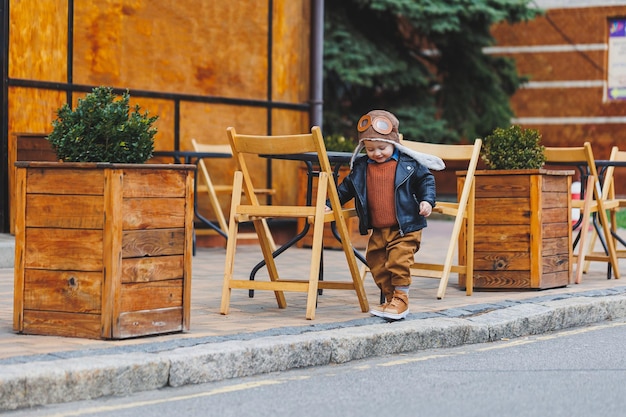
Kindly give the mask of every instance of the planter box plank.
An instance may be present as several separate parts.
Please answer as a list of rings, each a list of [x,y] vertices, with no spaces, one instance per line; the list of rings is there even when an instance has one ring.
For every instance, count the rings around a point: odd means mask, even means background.
[[[477,270],[528,270],[530,267],[529,251],[509,251],[505,252],[501,251],[495,252],[489,252],[481,251],[479,255],[475,256],[474,267]]]
[[[491,252],[495,248],[502,252],[515,251],[523,251],[527,250],[530,240],[530,229],[529,225],[499,225],[490,224],[483,221],[479,225],[475,225],[475,252],[480,252],[484,251]],[[493,217],[492,222],[498,217]]]
[[[101,307],[102,276],[102,272],[68,271],[58,271],[27,269],[25,277],[24,306],[26,310],[46,310],[65,312],[90,313],[100,313]]]
[[[61,195],[39,194],[28,194],[26,203],[28,210],[26,214],[26,221],[29,227],[43,227],[77,229],[102,229],[103,225],[103,208],[101,202],[101,197],[89,195]]]
[[[494,217],[498,217],[499,221],[499,224],[519,224],[530,217],[530,201],[526,198],[485,198],[475,201],[475,211],[487,211],[493,214]],[[476,222],[480,221],[482,224],[490,223],[490,218],[485,216],[476,217]]]
[[[568,241],[566,237],[558,237],[556,238],[545,238],[543,242],[543,253],[542,251],[543,256],[564,255],[569,255],[569,253],[566,249],[566,245]]]
[[[174,308],[162,309],[148,311],[137,311],[120,313],[119,326],[120,329],[119,338],[126,338],[184,331],[181,321],[183,314],[183,309],[179,307]]]
[[[542,266],[544,274],[547,273],[554,273],[563,271],[567,272],[569,259],[568,254],[559,254],[552,256],[545,256],[542,258],[543,262]]]
[[[26,233],[27,244],[24,251],[24,267],[29,268],[52,270],[69,270],[98,271],[103,269],[103,230],[86,229],[27,228]]]
[[[157,281],[141,283],[126,283],[121,286],[121,308],[123,312],[149,310],[156,310],[161,308],[182,307],[182,280],[167,280],[163,281]]]
[[[123,232],[122,258],[127,258],[151,256],[176,255],[183,254],[186,248],[185,241],[185,233],[184,229],[150,229],[146,230],[136,230]]]
[[[543,289],[567,286],[571,273],[572,242],[571,231],[571,199],[570,192],[572,171],[538,170],[478,170],[475,176],[475,208],[474,289]],[[465,244],[463,231],[459,241],[460,262],[464,263]],[[459,285],[465,288],[465,276],[459,274]],[[462,187],[465,173],[461,172],[457,187]]]
[[[50,311],[43,311],[25,310],[24,315],[23,324],[24,328],[23,332],[27,334],[40,335],[51,335],[67,337],[77,337],[94,339],[99,338],[101,331],[101,316],[97,314],[74,313],[70,313]]]
[[[163,198],[167,197],[176,198],[185,198],[185,191],[186,173],[183,171],[176,172],[165,175],[161,172],[152,172],[140,169],[134,170],[125,170],[124,181],[123,198],[130,198],[134,197],[139,198]]]
[[[18,162],[16,166],[16,252],[14,310],[13,326],[16,331],[29,334],[115,339],[184,331],[189,328],[193,210],[193,165],[126,164]]]
[[[143,282],[183,278],[182,273],[184,266],[184,257],[181,255],[176,255],[172,256],[148,257],[122,259],[122,283]]]
[[[524,271],[504,271],[499,270],[495,271],[474,271],[474,282],[475,288],[486,289],[531,289],[530,281]]]
[[[104,191],[104,174],[103,170],[94,171],[89,175],[85,175],[85,170],[75,169],[61,169],[57,170],[41,168],[39,169],[34,168],[27,171],[27,186],[26,193],[31,194],[76,195],[103,195]],[[63,165],[70,165],[67,162]]]
[[[559,223],[552,223],[544,224],[542,232],[544,238],[557,238],[555,237],[567,238],[569,232],[571,232],[571,223],[565,223],[564,221]],[[565,215],[567,216],[567,212]]]
[[[123,217],[123,230],[166,228],[177,228],[184,227],[185,219],[185,205],[186,203],[184,198],[176,198],[164,197],[159,199],[151,198],[124,198],[122,204],[124,213],[129,213]]]

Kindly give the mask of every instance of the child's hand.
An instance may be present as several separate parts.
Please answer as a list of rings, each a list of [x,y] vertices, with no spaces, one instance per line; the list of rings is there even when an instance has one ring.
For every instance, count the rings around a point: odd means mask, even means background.
[[[423,201],[420,204],[420,209],[419,214],[425,217],[429,217],[432,212],[432,207],[429,202]]]
[[[325,212],[329,212],[333,210],[329,207],[327,206],[326,206],[325,207]]]

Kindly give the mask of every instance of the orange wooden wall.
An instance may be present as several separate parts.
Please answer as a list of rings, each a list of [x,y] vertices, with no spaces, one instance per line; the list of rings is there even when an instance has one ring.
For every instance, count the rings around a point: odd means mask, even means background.
[[[104,85],[131,90],[131,101],[159,117],[155,148],[159,150],[173,149],[175,142],[175,101],[168,99],[143,97],[133,94],[133,90],[260,101],[268,101],[268,35],[272,36],[271,101],[301,105],[309,102],[310,0],[273,0],[273,10],[268,11],[268,0],[104,0],[99,1],[74,1],[73,30],[72,83],[87,86]],[[68,0],[39,0],[35,2],[10,0],[9,75],[10,80],[30,80],[57,83],[68,83]],[[267,131],[268,109],[261,106],[221,103],[202,103],[192,100],[182,100],[180,104],[180,149],[191,149],[191,138],[210,143],[228,143],[225,128],[234,125],[240,133],[263,133]],[[20,86],[10,83],[8,95],[8,138],[16,132],[49,132],[57,110],[66,100],[66,92],[53,89]],[[274,109],[270,111],[273,134],[306,132],[309,128],[308,109]],[[276,200],[295,203],[297,163],[274,162],[274,186],[278,189]],[[232,182],[233,166],[229,161],[215,161],[217,182]],[[259,178],[265,178],[266,162],[262,160],[257,166]],[[273,26],[268,28],[268,16],[271,12]],[[84,94],[75,93],[73,101]]]

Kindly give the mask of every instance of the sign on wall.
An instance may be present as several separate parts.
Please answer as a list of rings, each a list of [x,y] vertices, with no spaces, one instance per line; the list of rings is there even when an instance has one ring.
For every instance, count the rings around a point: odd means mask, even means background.
[[[609,100],[626,100],[626,19],[610,19],[609,24],[608,57],[607,86],[607,95]]]

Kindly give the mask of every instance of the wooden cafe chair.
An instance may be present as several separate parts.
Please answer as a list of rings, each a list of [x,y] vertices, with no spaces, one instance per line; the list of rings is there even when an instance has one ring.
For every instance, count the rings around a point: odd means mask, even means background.
[[[602,196],[603,200],[608,202],[608,215],[611,228],[613,243],[616,249],[616,254],[618,259],[622,258],[626,258],[626,249],[617,249],[618,238],[613,235],[617,233],[617,212],[622,209],[626,208],[626,199],[618,199],[615,193],[615,185],[614,174],[615,166],[608,165],[604,171],[602,177]],[[596,229],[592,227],[590,240],[586,250],[585,264],[583,270],[586,274],[590,266],[590,262],[597,257],[603,257],[606,253],[595,250],[595,247],[598,236]],[[611,151],[609,161],[615,162],[626,163],[626,151],[620,151],[618,147],[614,146]],[[622,239],[620,243],[624,244]]]
[[[575,199],[571,200],[571,207],[580,209],[582,220],[578,240],[572,253],[572,260],[576,265],[574,283],[582,282],[583,264],[585,260],[590,260],[608,262],[612,267],[614,277],[619,278],[619,273],[616,250],[613,239],[607,239],[607,253],[596,256],[592,256],[585,253],[585,245],[588,233],[590,216],[594,214],[598,216],[604,236],[611,236],[609,223],[606,210],[615,206],[615,202],[603,199],[599,179],[592,148],[590,142],[586,142],[580,147],[545,147],[546,165],[553,163],[561,165],[582,166],[587,170],[588,177],[584,182],[584,193],[585,197],[583,200]]]
[[[214,215],[221,230],[228,236],[228,224],[218,196],[223,195],[231,196],[233,188],[233,184],[216,184],[210,174],[207,165],[203,159],[198,160],[198,178],[197,193],[206,193],[209,201],[210,209]],[[229,144],[208,144],[199,142],[194,138],[191,140],[194,151],[210,153],[213,152],[232,154],[231,148]],[[275,195],[275,190],[271,188],[255,188],[254,193],[258,195]],[[257,239],[257,235],[254,231],[249,233],[237,233],[237,240]],[[205,233],[205,230],[209,233],[215,232],[209,229],[194,230],[197,235]],[[276,247],[270,234],[269,233],[270,240],[274,249]],[[263,227],[267,227],[266,221]]]
[[[307,292],[306,318],[311,320],[315,318],[316,303],[319,289],[338,289],[355,291],[362,311],[366,313],[369,309],[368,303],[346,223],[346,215],[342,209],[325,212],[326,200],[329,199],[332,207],[341,207],[331,166],[319,127],[313,127],[310,133],[277,136],[243,135],[237,133],[233,127],[229,127],[227,131],[237,168],[234,176],[225,264],[224,278],[220,310],[221,314],[228,314],[232,289],[265,290],[273,291],[279,308],[287,308],[284,291]],[[318,179],[318,191],[313,205],[267,205],[260,202],[254,191],[253,177],[248,167],[248,161],[251,156],[271,155],[284,155],[317,152],[320,167]],[[304,279],[300,277],[282,277],[292,272],[288,270],[279,272],[272,252],[274,252],[268,230],[263,225],[263,221],[270,218],[305,218],[313,227],[310,268],[309,276]],[[269,276],[269,281],[261,280],[238,279],[234,277],[234,267],[236,260],[236,236],[238,232],[238,224],[247,221],[253,221]],[[322,255],[324,223],[335,222],[352,279],[351,281],[319,280],[320,263]],[[248,200],[247,205],[241,202],[242,190]]]
[[[444,298],[451,272],[465,276],[466,294],[470,296],[473,292],[474,226],[474,176],[480,157],[482,139],[476,139],[474,144],[463,145],[449,144],[437,144],[402,140],[402,144],[408,148],[420,152],[437,156],[447,162],[453,161],[467,163],[465,177],[456,202],[437,201],[433,212],[454,219],[454,226],[449,239],[448,248],[443,263],[435,263],[415,262],[411,268],[411,275],[415,276],[440,279],[437,295],[438,300]],[[459,239],[464,239],[464,253],[459,253],[457,263],[453,259],[459,245]],[[368,269],[364,267],[362,274],[366,273]]]

